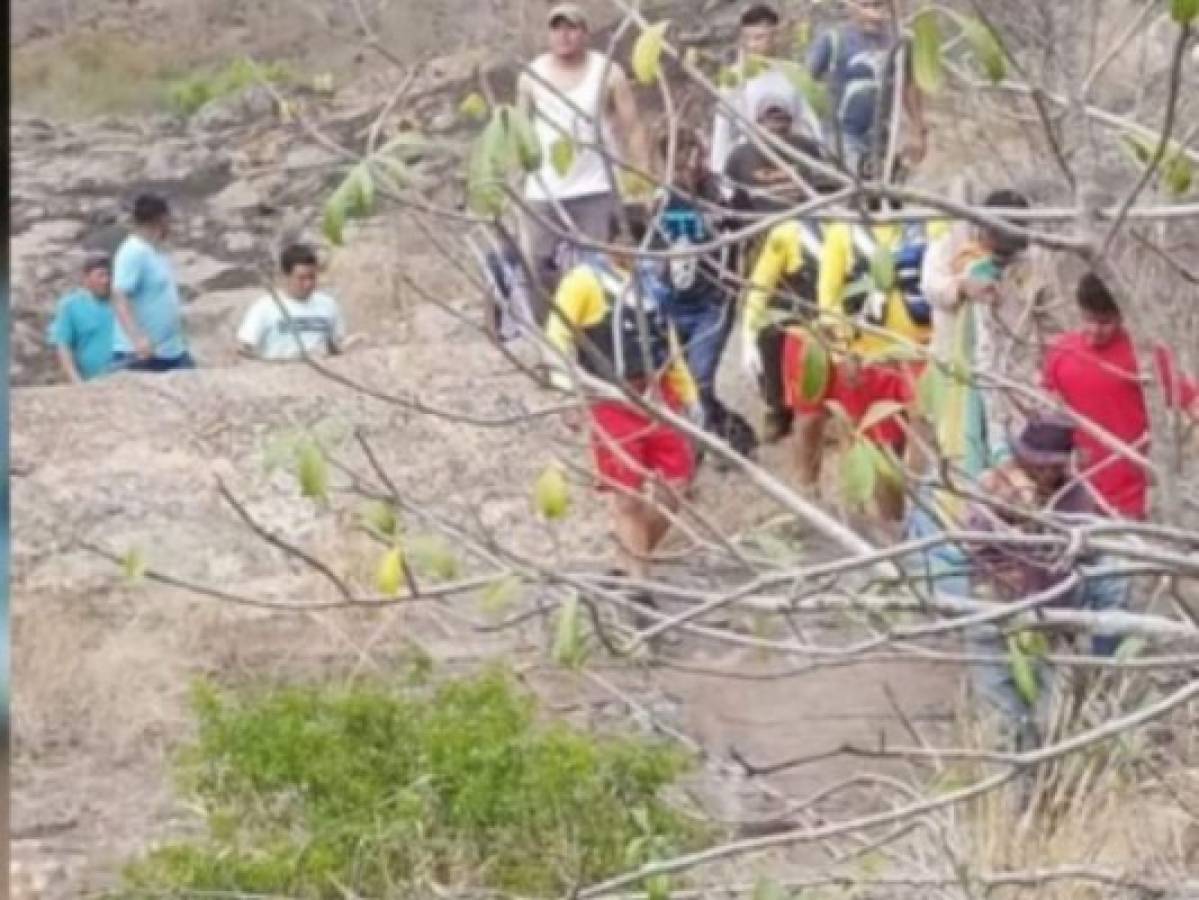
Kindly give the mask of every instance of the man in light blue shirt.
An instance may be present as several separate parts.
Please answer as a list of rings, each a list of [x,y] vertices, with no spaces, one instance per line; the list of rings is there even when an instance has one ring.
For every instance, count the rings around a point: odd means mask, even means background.
[[[136,198],[133,210],[134,230],[120,246],[115,257],[113,278],[114,308],[118,322],[114,345],[117,364],[138,371],[160,372],[195,367],[184,336],[180,299],[173,269],[162,247],[169,231],[170,213],[166,200],[154,194],[143,194]]]
[[[84,261],[82,286],[59,299],[54,317],[48,329],[48,342],[56,348],[61,367],[71,383],[80,383],[107,373],[112,370],[115,327],[115,319],[110,297],[111,275],[111,260],[105,255],[91,255]]]

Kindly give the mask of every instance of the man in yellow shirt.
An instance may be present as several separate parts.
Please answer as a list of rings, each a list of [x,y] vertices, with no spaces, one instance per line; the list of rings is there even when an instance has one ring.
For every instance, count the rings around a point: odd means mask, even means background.
[[[575,357],[583,371],[687,415],[692,421],[703,420],[698,391],[675,337],[658,307],[662,290],[650,265],[638,266],[631,246],[626,252],[584,257],[560,282],[546,326],[546,339],[567,358]],[[630,401],[603,398],[589,400],[591,443],[600,489],[613,492],[613,528],[629,572],[642,579],[648,575],[650,556],[668,532],[670,521],[663,510],[673,513],[678,505],[678,494],[695,476],[695,456],[688,436],[657,419]],[[634,222],[634,244],[645,234],[645,222]],[[553,378],[561,387],[570,384],[565,372],[558,371]],[[638,324],[638,302],[648,327],[643,335]],[[653,606],[651,597],[640,595],[637,600]],[[613,243],[619,239],[617,228],[613,229]]]
[[[799,417],[797,460],[801,483],[812,488],[819,482],[828,401],[837,401],[856,423],[879,401],[911,402],[922,362],[902,364],[893,357],[926,345],[931,333],[931,311],[919,292],[921,264],[926,241],[944,232],[945,224],[878,224],[867,231],[862,225],[837,222],[826,227],[818,243],[811,222],[783,222],[770,233],[752,273],[743,316],[743,354],[751,368],[777,367],[786,403]],[[815,331],[833,356],[821,397],[805,398],[798,389],[804,373],[805,350]],[[906,434],[893,416],[871,427],[868,436],[902,455]],[[781,317],[786,326],[779,360],[763,360],[760,335]],[[902,516],[902,496],[880,478],[879,509],[887,519]],[[870,263],[885,257],[890,260],[890,289],[879,288]],[[815,304],[810,297],[815,282]],[[811,272],[818,258],[818,272]]]

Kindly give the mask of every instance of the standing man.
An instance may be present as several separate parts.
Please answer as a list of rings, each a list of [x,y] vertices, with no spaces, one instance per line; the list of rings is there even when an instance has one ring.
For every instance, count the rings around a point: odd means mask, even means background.
[[[540,324],[546,319],[549,298],[568,263],[555,258],[563,238],[543,221],[565,232],[573,227],[585,237],[599,242],[607,238],[610,219],[621,200],[614,180],[620,172],[599,150],[600,145],[611,157],[628,160],[643,173],[649,170],[649,154],[646,134],[640,121],[632,89],[621,66],[601,53],[588,49],[589,25],[585,12],[577,3],[556,3],[548,13],[549,51],[535,59],[517,82],[517,104],[530,115],[543,151],[544,165],[526,179],[525,196],[531,214],[525,226],[528,251],[541,291],[535,291],[535,313]],[[562,138],[575,146],[569,170],[559,175],[549,149]],[[622,141],[624,153],[613,143],[613,130]]]
[[[702,417],[697,388],[665,318],[654,305],[651,291],[636,288],[636,245],[644,235],[645,223],[634,222],[633,244],[612,255],[589,254],[562,279],[546,329],[546,340],[567,358],[574,357],[585,372],[648,398],[656,396],[666,405],[696,421]],[[589,408],[592,449],[600,490],[612,492],[613,528],[627,572],[642,580],[649,576],[650,556],[668,532],[671,522],[663,510],[675,510],[679,492],[691,482],[695,472],[695,457],[688,436],[657,420],[631,402],[604,398],[590,400]],[[642,304],[648,331],[643,345],[636,304]],[[612,227],[610,241],[621,241],[618,227]],[[559,371],[554,380],[563,385],[566,376]],[[640,601],[652,604],[652,598],[640,597]]]
[[[114,345],[116,363],[136,371],[158,372],[195,367],[184,336],[180,299],[173,268],[163,248],[169,232],[170,214],[168,205],[162,197],[147,193],[136,197],[133,209],[133,232],[122,242],[116,254],[113,273],[114,305],[118,325]]]
[[[784,71],[770,67],[755,73],[759,64],[753,57],[768,58],[776,53],[780,19],[779,13],[768,3],[754,3],[742,15],[739,22],[738,60],[732,71],[737,83],[735,87],[721,89],[720,98],[736,111],[740,119],[732,117],[723,107],[718,105],[714,121],[709,170],[716,173],[724,172],[732,151],[746,140],[746,123],[755,121],[759,103],[767,93],[782,98],[792,127],[807,138],[819,140],[820,128],[818,119],[797,87]]]
[[[827,145],[835,151],[843,153],[843,161],[849,170],[870,177],[878,175],[889,141],[897,52],[909,49],[892,31],[889,0],[848,0],[851,21],[823,33],[812,46],[808,60],[809,71],[813,78],[826,82],[829,88],[833,121],[828,123]],[[904,69],[903,104],[907,117],[903,155],[908,165],[916,166],[926,155],[928,129],[925,121],[923,97],[912,75],[910,59]]]
[[[1149,446],[1149,419],[1137,356],[1130,336],[1124,326],[1120,309],[1105,283],[1092,272],[1081,277],[1075,294],[1083,327],[1060,336],[1047,353],[1042,376],[1044,388],[1061,399],[1066,407],[1145,456]],[[1105,512],[1140,521],[1146,518],[1148,510],[1148,475],[1140,464],[1119,454],[1084,428],[1076,428],[1074,438],[1079,472],[1089,483]],[[1175,371],[1172,355],[1161,346],[1153,352],[1157,376],[1167,388],[1167,404],[1199,416],[1199,390],[1193,380],[1180,377]]]
[[[280,258],[280,266],[283,278],[283,291],[261,296],[248,310],[238,331],[239,350],[247,355],[266,360],[296,360],[308,354],[336,354],[341,352],[345,339],[345,324],[336,300],[328,294],[317,290],[318,263],[315,251],[306,244],[291,244],[283,251]]]
[[[115,320],[110,298],[111,278],[111,261],[106,255],[91,255],[84,261],[82,286],[60,299],[48,331],[48,341],[56,349],[60,365],[70,383],[80,383],[107,373],[112,369]]]

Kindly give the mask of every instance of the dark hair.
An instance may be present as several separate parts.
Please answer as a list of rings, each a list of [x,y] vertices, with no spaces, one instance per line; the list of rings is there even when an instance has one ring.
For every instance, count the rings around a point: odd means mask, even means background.
[[[110,272],[112,268],[112,261],[109,255],[102,253],[89,253],[85,258],[82,267],[82,271],[85,275],[97,269],[102,268]]]
[[[1121,317],[1121,310],[1104,281],[1095,272],[1088,272],[1079,279],[1076,291],[1077,302],[1081,310],[1105,319],[1117,319]]]
[[[638,245],[644,240],[649,228],[649,223],[645,213],[635,208],[626,208],[625,215],[629,228],[629,233],[632,243]],[[620,215],[615,213],[609,218],[609,243],[620,243],[622,239],[622,224]]]
[[[676,158],[691,150],[697,149],[703,150],[705,146],[703,138],[694,130],[690,128],[679,128],[675,136],[675,148]],[[667,158],[669,151],[671,136],[668,131],[662,134],[658,141],[658,151],[663,160]]]
[[[1030,203],[1027,197],[1013,189],[997,189],[987,195],[983,202],[983,206],[993,208],[1026,209],[1030,208]],[[995,252],[1002,257],[1013,257],[1027,249],[1028,241],[1026,237],[1010,235],[996,230],[988,229],[990,238],[995,247]]]
[[[743,12],[739,20],[739,26],[743,28],[760,25],[770,25],[777,26],[780,22],[779,12],[770,5],[765,3],[755,3]]]
[[[165,199],[158,195],[151,193],[145,193],[137,196],[134,201],[132,214],[134,222],[139,225],[149,225],[154,224],[169,215],[169,207]]]
[[[287,246],[282,252],[280,258],[280,267],[283,274],[288,275],[299,265],[317,266],[317,256],[313,248],[306,244],[296,243]]]

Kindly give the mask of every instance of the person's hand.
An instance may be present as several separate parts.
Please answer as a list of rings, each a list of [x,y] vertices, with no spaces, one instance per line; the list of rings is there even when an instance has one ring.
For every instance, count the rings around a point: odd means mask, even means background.
[[[761,377],[764,372],[760,349],[754,337],[747,334],[743,340],[741,358],[743,369],[751,378],[757,379]]]
[[[138,334],[133,341],[133,348],[136,356],[140,359],[145,360],[151,358],[153,354],[153,347],[147,337],[143,334]]]
[[[966,299],[977,302],[992,302],[997,300],[999,296],[998,285],[994,280],[982,279],[967,276],[962,279],[960,286],[960,292]]]

